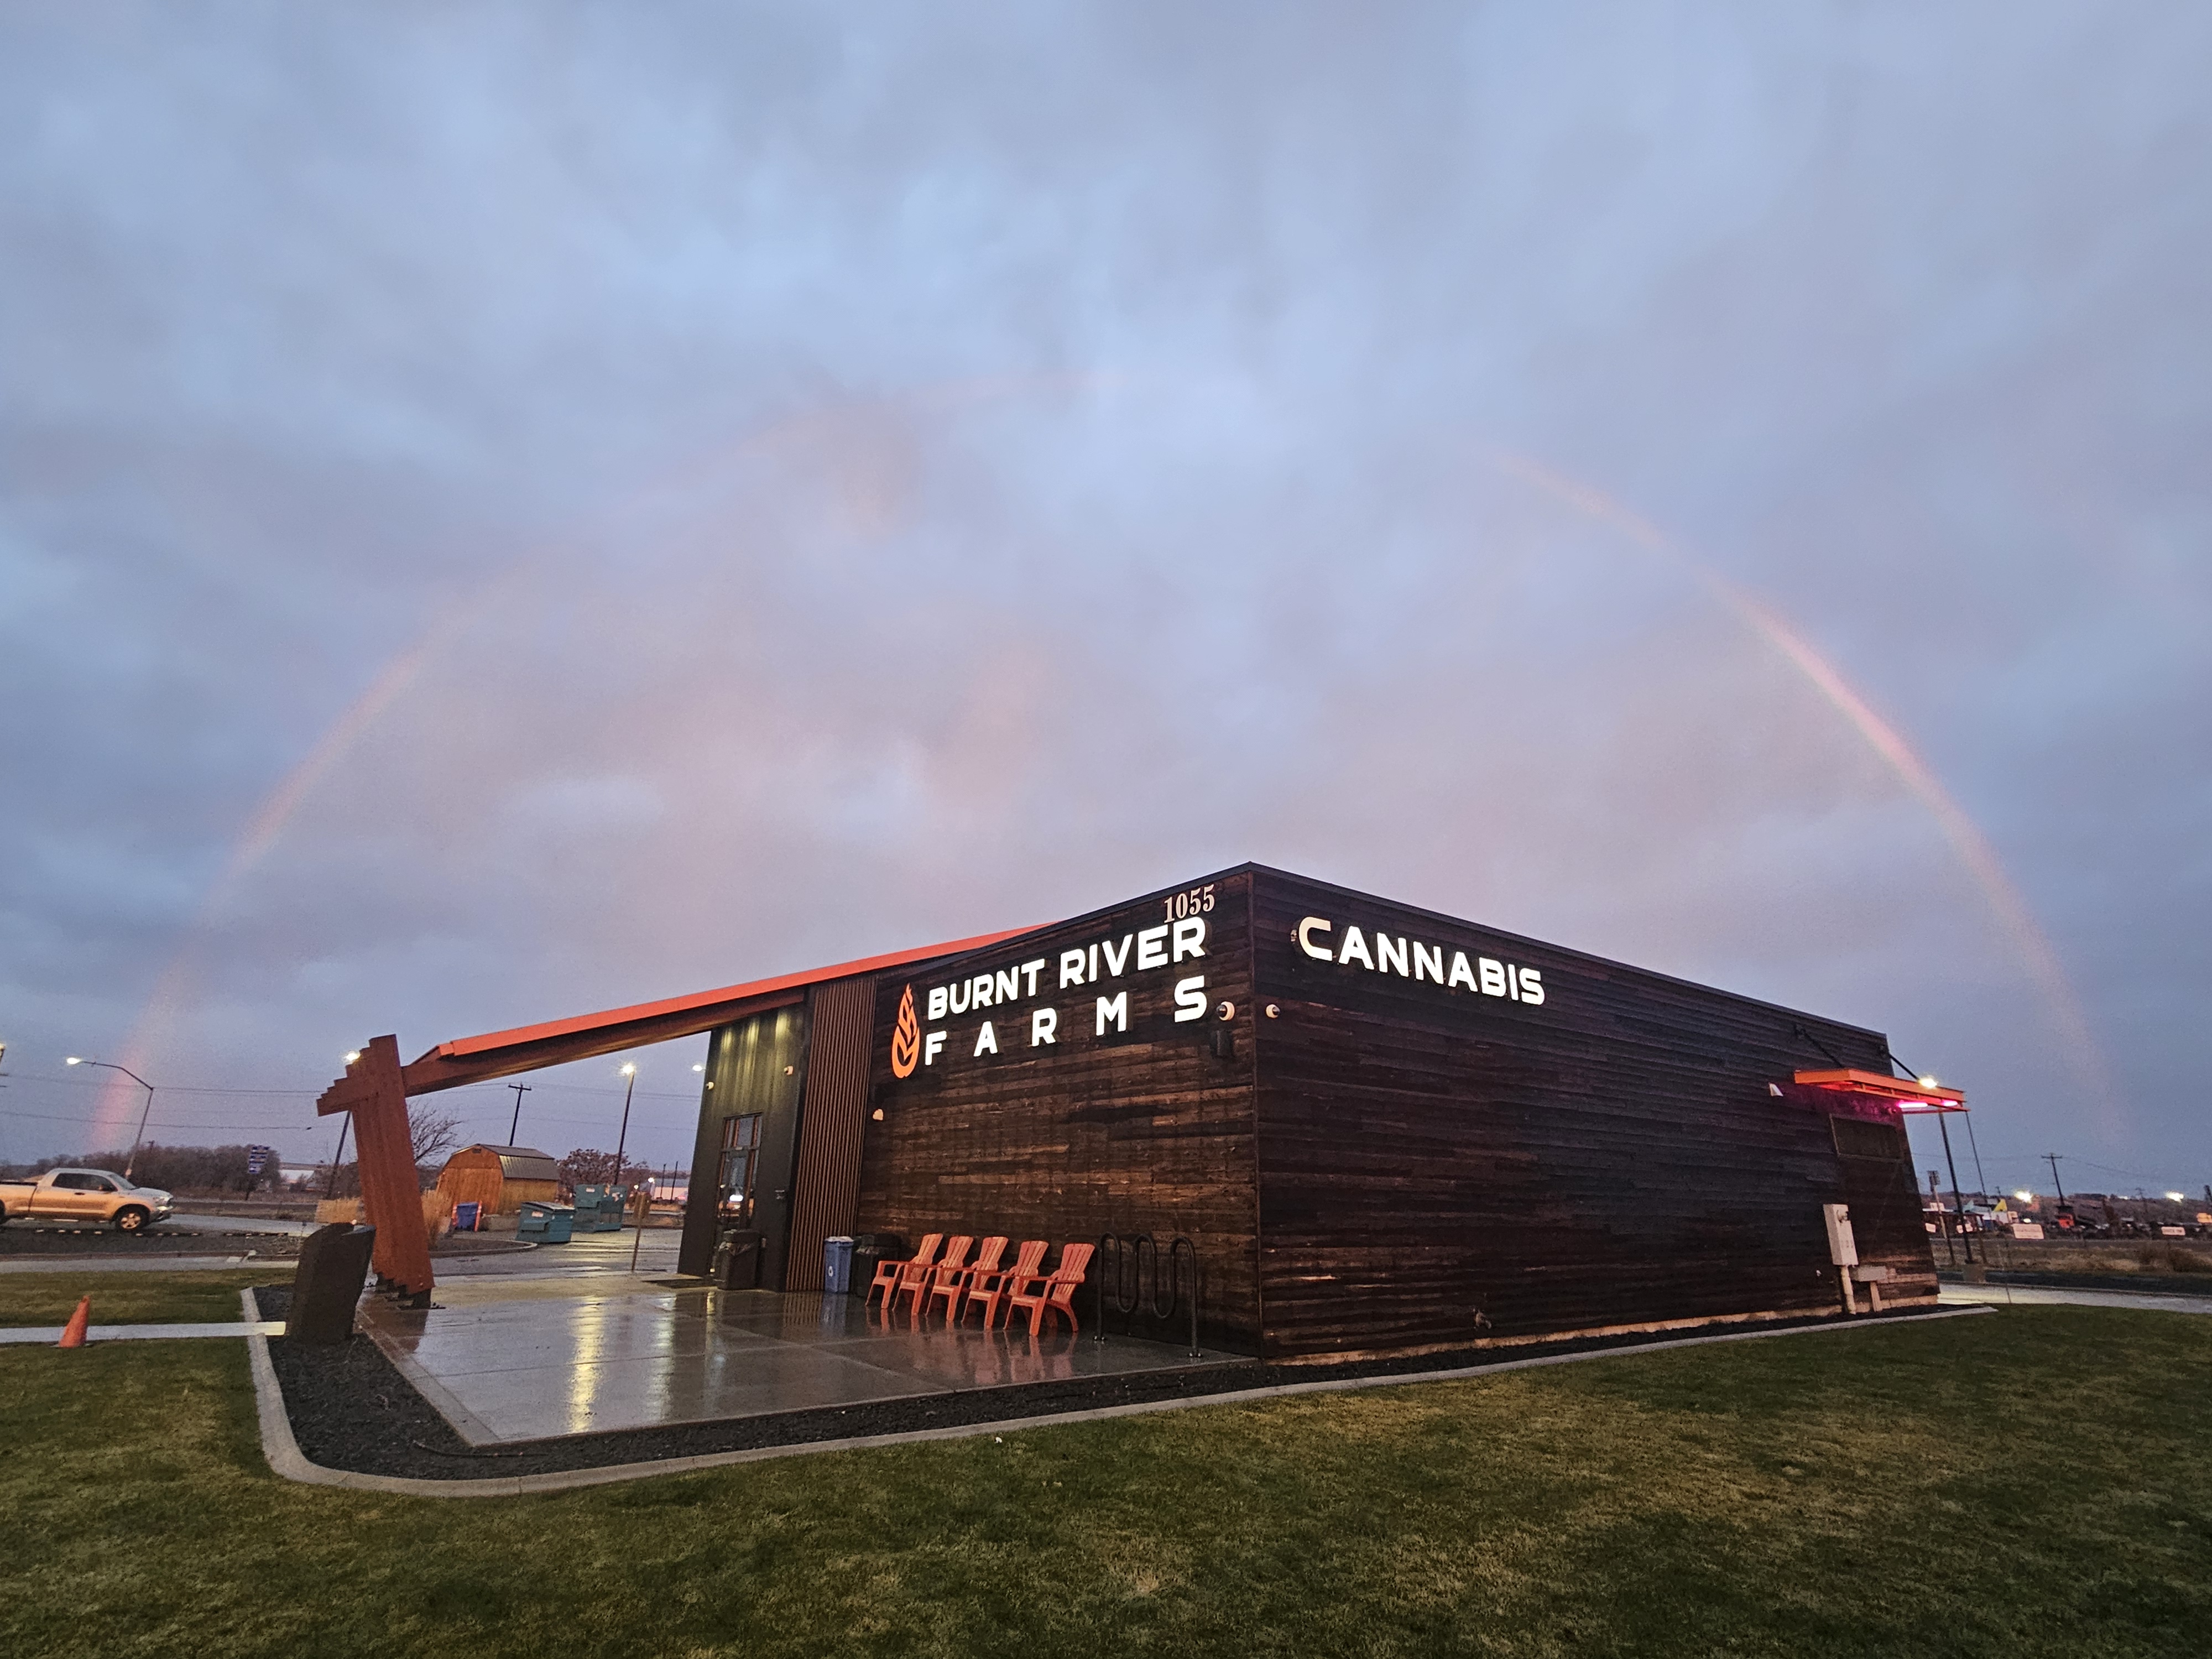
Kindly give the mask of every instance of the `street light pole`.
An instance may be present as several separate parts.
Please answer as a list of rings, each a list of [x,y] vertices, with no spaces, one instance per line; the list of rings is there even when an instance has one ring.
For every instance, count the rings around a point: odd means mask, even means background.
[[[82,1064],[106,1069],[113,1069],[130,1078],[147,1091],[140,1123],[123,1173],[126,1182],[133,1179],[136,1153],[143,1141],[155,1088],[124,1066],[74,1056],[66,1057],[66,1064],[72,1066]]]
[[[618,1139],[614,1172],[610,1182],[610,1186],[620,1186],[622,1182],[623,1157],[626,1143],[627,1123],[629,1114],[636,1067],[634,1063],[627,1063],[620,1069],[626,1079],[625,1099]]]

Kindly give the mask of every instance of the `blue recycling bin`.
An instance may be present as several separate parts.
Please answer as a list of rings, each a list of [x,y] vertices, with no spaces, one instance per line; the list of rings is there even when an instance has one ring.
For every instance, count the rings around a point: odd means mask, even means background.
[[[516,1231],[520,1238],[534,1239],[547,1244],[565,1244],[571,1242],[574,1213],[570,1207],[530,1200],[522,1204]]]
[[[453,1231],[478,1231],[482,1205],[477,1201],[459,1201],[454,1205],[452,1227]]]
[[[848,1295],[855,1240],[848,1236],[835,1236],[825,1240],[824,1270],[824,1292],[834,1295]]]

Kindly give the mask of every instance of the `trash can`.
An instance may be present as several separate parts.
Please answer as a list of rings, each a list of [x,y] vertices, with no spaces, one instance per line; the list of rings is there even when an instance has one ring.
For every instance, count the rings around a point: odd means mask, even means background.
[[[570,1207],[530,1200],[522,1204],[516,1231],[520,1238],[533,1238],[546,1244],[565,1244],[571,1242],[574,1213]]]
[[[715,1277],[722,1290],[744,1290],[758,1288],[765,1235],[757,1231],[733,1230],[724,1233],[717,1251]]]
[[[845,1295],[849,1293],[851,1274],[856,1239],[845,1236],[833,1236],[825,1240],[823,1290],[826,1294]]]
[[[451,1230],[475,1231],[478,1230],[483,1206],[479,1201],[463,1201],[455,1203]]]
[[[326,1346],[343,1344],[353,1335],[355,1314],[367,1280],[375,1236],[374,1228],[340,1223],[321,1226],[301,1243],[283,1340],[307,1345]]]
[[[866,1298],[879,1264],[885,1261],[904,1261],[913,1255],[902,1235],[875,1233],[856,1237],[848,1278],[848,1293]]]

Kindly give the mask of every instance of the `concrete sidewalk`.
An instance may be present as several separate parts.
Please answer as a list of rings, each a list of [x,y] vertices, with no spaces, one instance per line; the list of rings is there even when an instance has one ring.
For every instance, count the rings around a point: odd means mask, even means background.
[[[1944,1284],[1938,1298],[1944,1306],[1992,1306],[2079,1305],[2212,1315],[2212,1297],[2089,1289],[1995,1285],[1972,1285]]]
[[[286,1328],[283,1321],[250,1322],[161,1324],[94,1325],[88,1328],[87,1346],[112,1341],[281,1335]],[[0,1328],[0,1344],[58,1346],[65,1327],[45,1328]]]

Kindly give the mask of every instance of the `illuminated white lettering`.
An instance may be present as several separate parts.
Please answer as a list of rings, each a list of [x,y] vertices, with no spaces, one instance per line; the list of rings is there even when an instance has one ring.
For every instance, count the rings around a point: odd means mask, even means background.
[[[933,1021],[943,1019],[947,1016],[949,999],[946,987],[939,986],[931,988],[927,994],[927,1018]]]
[[[1166,939],[1169,930],[1168,924],[1163,924],[1142,930],[1137,933],[1137,968],[1141,970],[1167,964]]]
[[[1048,1006],[1036,1009],[1032,1012],[1030,1047],[1056,1043],[1057,1013],[1054,1008]]]
[[[932,1065],[947,1040],[948,1033],[941,1030],[927,1033],[925,1038],[923,1060],[924,1065]]]
[[[1080,948],[1063,952],[1060,960],[1060,989],[1085,983],[1085,954]]]
[[[978,1036],[974,1053],[976,1057],[987,1053],[996,1054],[1000,1050],[992,1023],[987,1020],[982,1025]]]
[[[949,1012],[955,1015],[968,1012],[973,986],[971,981],[963,981],[950,988]]]
[[[1089,948],[1089,965],[1088,978],[1091,982],[1096,982],[1099,976],[1099,945],[1095,942]]]
[[[1426,976],[1439,984],[1444,983],[1444,965],[1442,947],[1431,947],[1416,941],[1412,945],[1413,962],[1413,976],[1417,981]]]
[[[1486,995],[1502,996],[1505,994],[1505,979],[1502,963],[1493,958],[1481,957],[1479,961],[1481,992]]]
[[[1113,942],[1104,942],[1103,947],[1106,969],[1110,975],[1118,977],[1124,972],[1133,945],[1133,936],[1125,936],[1121,941],[1118,955]]]
[[[1464,951],[1454,951],[1448,985],[1454,989],[1463,983],[1471,992],[1479,988]]]
[[[1393,970],[1403,976],[1408,975],[1407,939],[1401,936],[1393,940],[1391,936],[1378,930],[1375,937],[1377,971]]]
[[[1519,970],[1513,965],[1509,963],[1506,967],[1506,978],[1508,995],[1512,1000],[1520,1000]]]
[[[1103,996],[1097,999],[1097,1035],[1105,1035],[1110,1019],[1118,1031],[1127,1032],[1128,1021],[1127,994],[1126,989],[1109,1000]]]
[[[1047,964],[1045,958],[1038,958],[1021,964],[1019,970],[1026,981],[1026,995],[1033,999],[1037,994],[1037,978]]]
[[[1333,924],[1326,919],[1310,916],[1301,920],[1293,931],[1293,937],[1299,948],[1310,957],[1323,961],[1331,961],[1334,959],[1331,950],[1314,944],[1311,935],[1314,932],[1327,933],[1333,931]]]
[[[1206,922],[1198,915],[1175,921],[1172,927],[1171,950],[1172,961],[1179,963],[1187,956],[1205,957]]]
[[[1173,1018],[1177,1024],[1194,1021],[1203,1018],[1206,1008],[1204,975],[1194,975],[1178,981],[1175,988],[1174,998],[1176,1011]]]
[[[1544,1002],[1545,995],[1539,969],[1524,969],[1521,971],[1520,979],[1522,1001],[1530,1006],[1540,1006]]]
[[[973,976],[969,982],[969,1006],[979,1010],[994,1005],[993,976],[989,972]]]
[[[1342,944],[1339,949],[1337,960],[1342,963],[1349,963],[1356,958],[1362,965],[1372,970],[1375,966],[1360,929],[1356,925],[1346,927]]]
[[[1020,996],[1020,970],[1017,968],[1010,967],[997,972],[994,978],[995,994],[994,1000],[1000,1003],[1012,1002]]]

